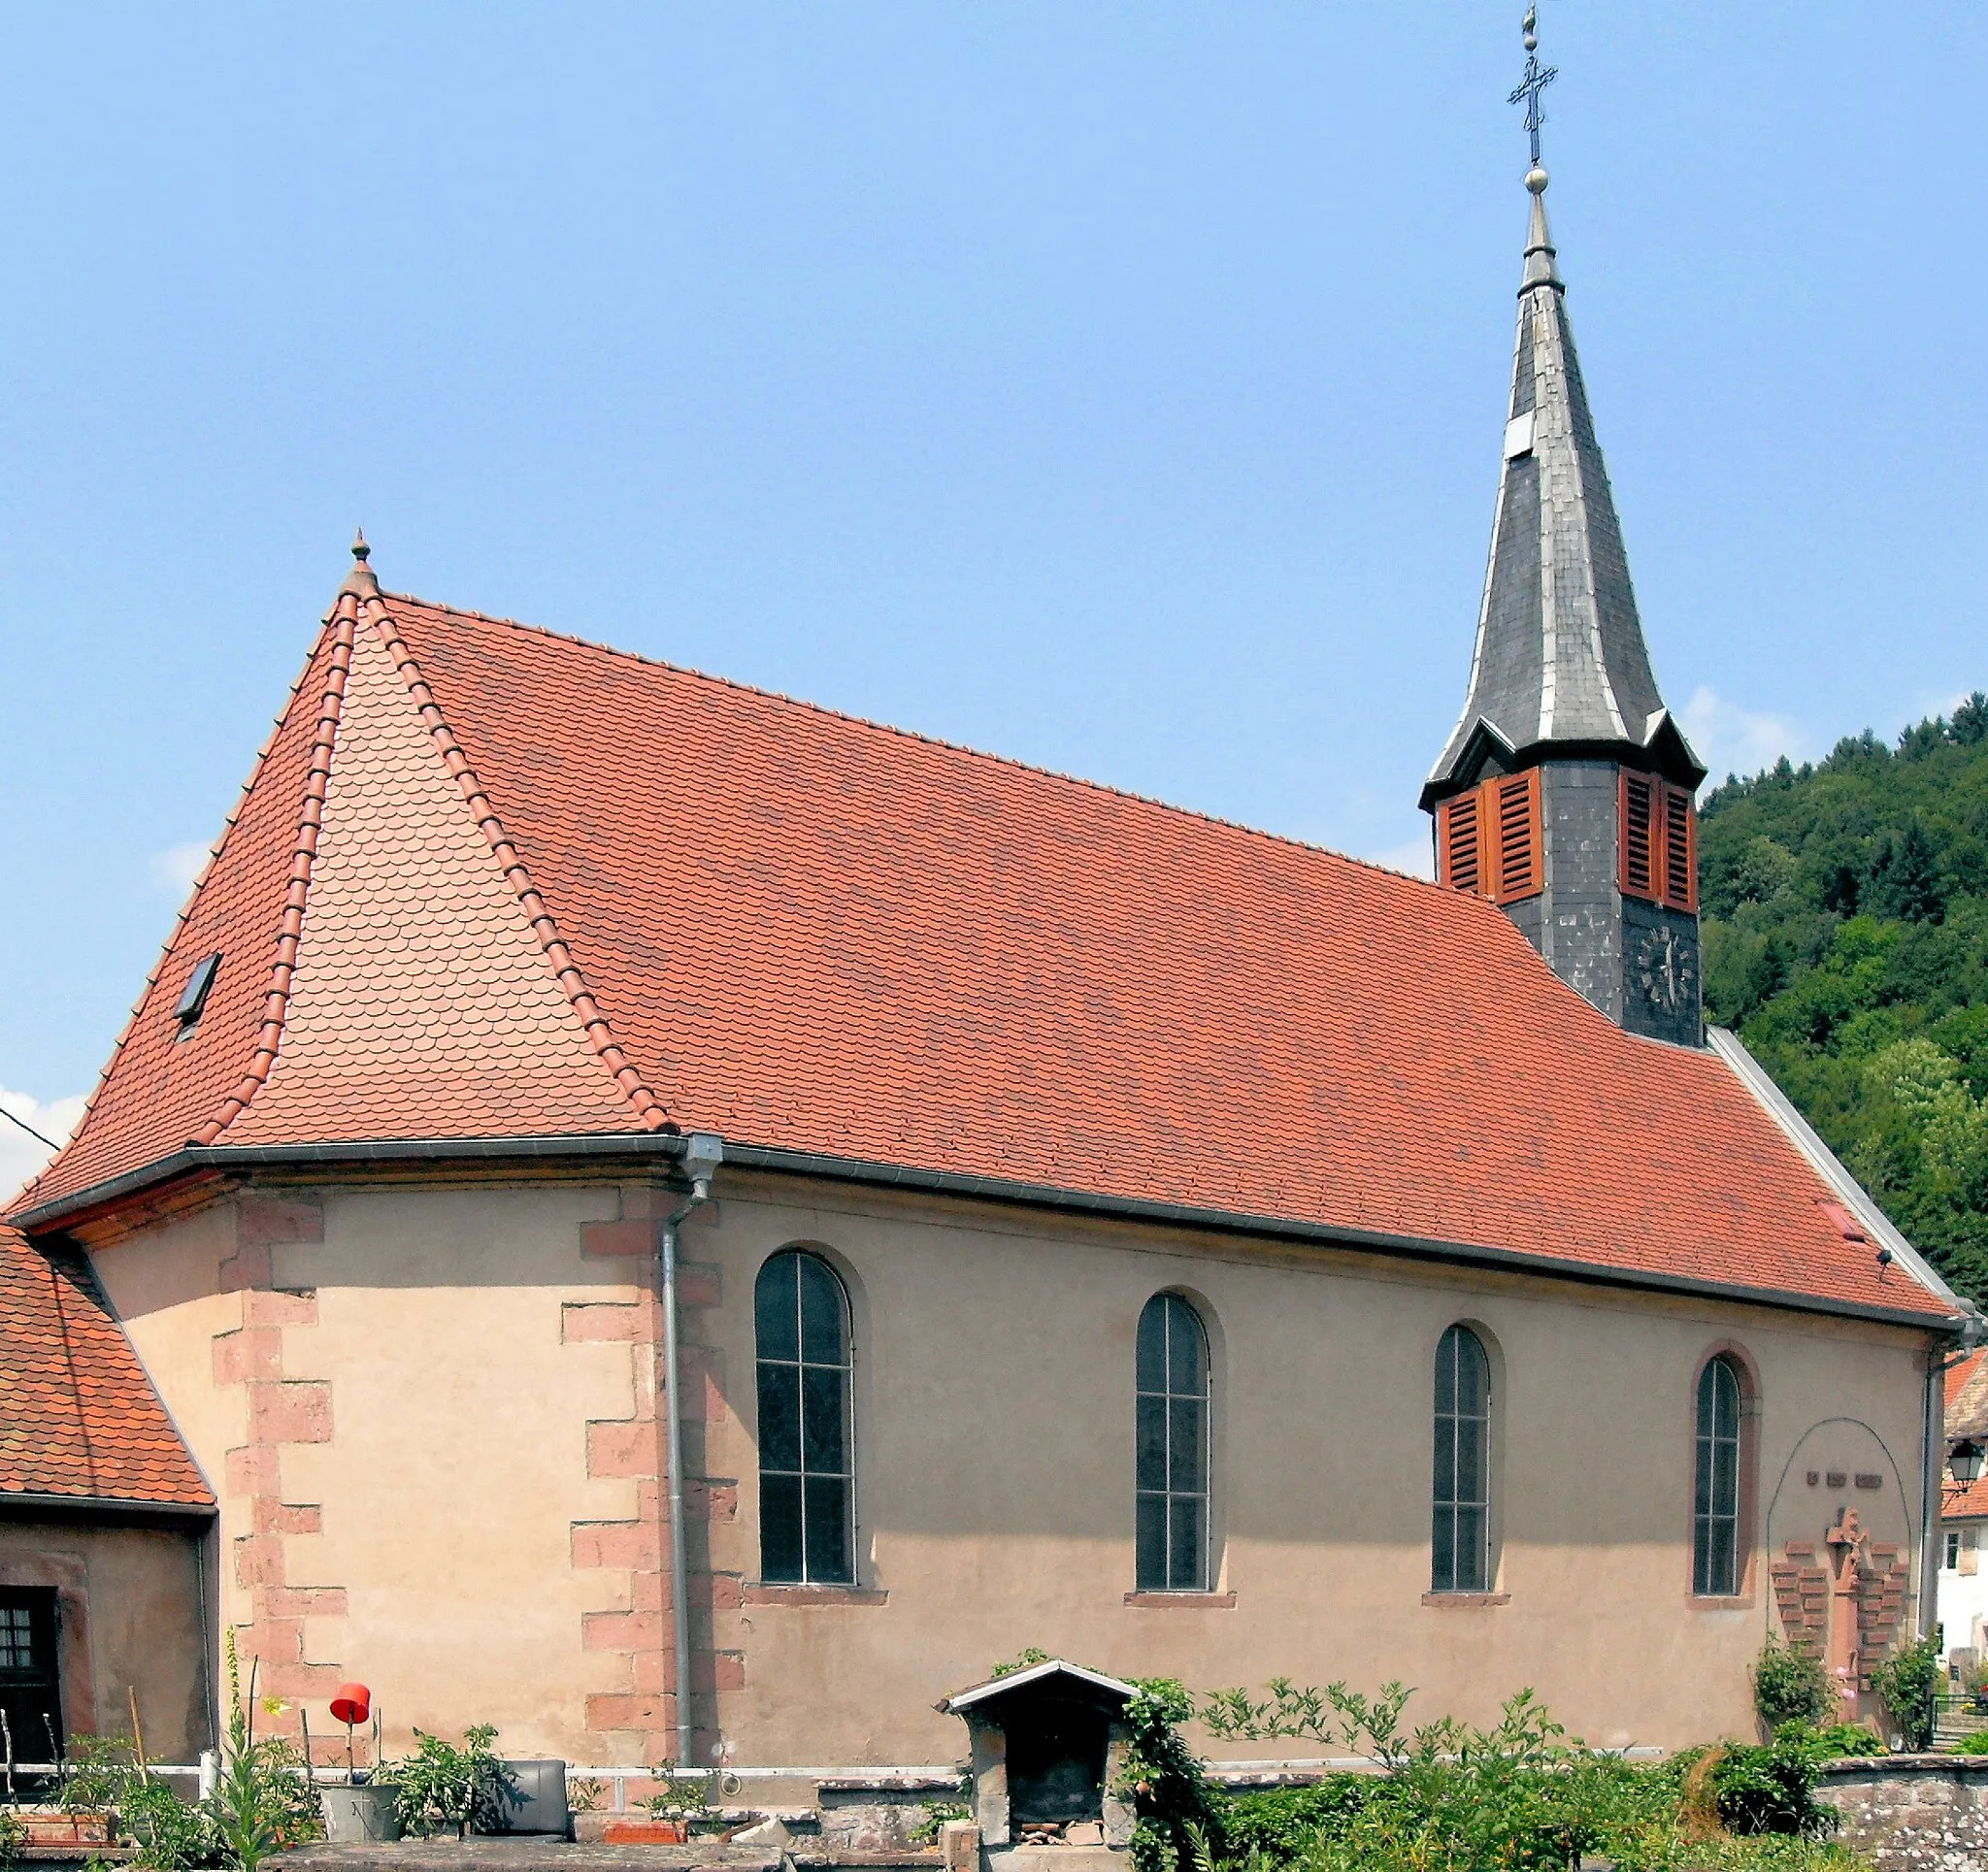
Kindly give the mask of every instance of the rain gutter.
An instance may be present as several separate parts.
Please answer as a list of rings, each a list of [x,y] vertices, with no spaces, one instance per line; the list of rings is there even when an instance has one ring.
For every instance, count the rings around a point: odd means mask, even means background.
[[[1021,1207],[1233,1235],[1267,1241],[1369,1252],[1446,1265],[1508,1271],[1568,1281],[1893,1325],[1943,1335],[1959,1335],[1968,1326],[1965,1306],[1890,1306],[1697,1275],[1676,1274],[1527,1251],[1232,1211],[959,1172],[725,1141],[726,1166],[920,1194],[952,1196]],[[689,1141],[680,1134],[635,1133],[534,1137],[395,1139],[298,1145],[188,1146],[151,1165],[10,1217],[16,1227],[41,1233],[120,1198],[200,1170],[237,1174],[408,1162],[572,1161],[682,1159]]]

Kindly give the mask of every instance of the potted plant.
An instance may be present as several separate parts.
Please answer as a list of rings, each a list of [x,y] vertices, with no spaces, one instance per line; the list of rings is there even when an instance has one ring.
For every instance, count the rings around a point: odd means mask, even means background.
[[[466,1729],[460,1749],[415,1727],[415,1751],[392,1770],[398,1787],[397,1811],[403,1828],[426,1835],[452,1824],[461,1840],[473,1826],[480,1831],[495,1831],[517,1798],[512,1775],[490,1747],[498,1732],[494,1725],[479,1724]]]

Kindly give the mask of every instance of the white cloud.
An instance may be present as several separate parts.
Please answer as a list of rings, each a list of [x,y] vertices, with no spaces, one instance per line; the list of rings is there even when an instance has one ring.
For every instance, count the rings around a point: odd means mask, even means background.
[[[86,1099],[81,1094],[42,1102],[29,1094],[0,1089],[0,1108],[19,1124],[0,1116],[0,1202],[10,1199],[52,1156],[52,1151],[21,1128],[23,1124],[57,1145],[66,1140],[82,1114]]]
[[[1745,710],[1724,700],[1709,686],[1700,686],[1680,713],[1681,725],[1696,754],[1706,767],[1711,783],[1719,783],[1730,773],[1750,774],[1772,766],[1784,755],[1795,762],[1805,758],[1806,735],[1782,717]]]
[[[154,888],[178,898],[184,899],[207,861],[211,848],[206,844],[184,843],[152,855],[147,863]]]
[[[1408,875],[1427,879],[1433,877],[1433,846],[1430,835],[1425,831],[1420,837],[1387,849],[1360,854],[1366,862]]]

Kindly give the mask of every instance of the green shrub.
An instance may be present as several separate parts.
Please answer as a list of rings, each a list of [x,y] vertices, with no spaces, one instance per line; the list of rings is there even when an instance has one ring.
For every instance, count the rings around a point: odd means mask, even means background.
[[[413,1832],[429,1833],[453,1824],[460,1839],[474,1826],[480,1831],[494,1831],[520,1798],[514,1780],[488,1746],[499,1732],[493,1725],[480,1724],[466,1729],[461,1749],[415,1727],[416,1751],[389,1771],[386,1777],[399,1783],[397,1808],[404,1827]]]
[[[1129,1732],[1123,1766],[1112,1791],[1133,1801],[1136,1820],[1130,1846],[1135,1872],[1179,1872],[1202,1857],[1224,1856],[1226,1846],[1214,1791],[1179,1730],[1195,1714],[1195,1701],[1180,1683],[1171,1679],[1139,1680],[1121,1717]]]
[[[1336,1773],[1310,1785],[1219,1794],[1218,1804],[1231,1856],[1242,1860],[1256,1855],[1277,1862],[1295,1861],[1323,1832],[1337,1837],[1375,1801],[1390,1798],[1390,1784],[1379,1776],[1358,1773]]]
[[[204,1809],[183,1803],[164,1781],[136,1773],[117,1800],[120,1828],[134,1842],[133,1863],[154,1872],[184,1872],[214,1856],[217,1843]]]
[[[1932,1747],[1937,1725],[1937,1693],[1944,1671],[1938,1635],[1931,1633],[1911,1644],[1903,1646],[1872,1671],[1872,1684],[1882,1698],[1908,1752],[1924,1752]]]
[[[1813,1740],[1816,1731],[1789,1724],[1766,1746],[1729,1745],[1713,1756],[1708,1779],[1716,1797],[1719,1820],[1730,1831],[1742,1835],[1773,1834],[1813,1839],[1825,1838],[1838,1827],[1839,1815],[1813,1797],[1818,1768],[1828,1757],[1819,1752]]]
[[[938,1843],[944,1825],[948,1823],[973,1819],[972,1810],[962,1801],[933,1800],[925,1804],[920,1818],[907,1832],[907,1844],[915,1847],[929,1847]]]
[[[1838,1714],[1838,1701],[1821,1659],[1809,1653],[1791,1646],[1771,1633],[1754,1662],[1753,1673],[1755,1709],[1769,1734],[1793,1721],[1820,1727]]]
[[[1951,1754],[1972,1756],[1988,1755],[1988,1728],[1966,1736],[1954,1745]]]

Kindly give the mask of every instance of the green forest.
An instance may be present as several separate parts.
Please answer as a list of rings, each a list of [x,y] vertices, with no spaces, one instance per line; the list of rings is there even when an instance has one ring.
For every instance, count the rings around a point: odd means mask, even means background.
[[[1977,692],[1952,713],[1906,729],[1894,747],[1867,732],[1841,740],[1822,762],[1730,778],[1701,801],[1700,866],[1706,1019],[1733,1028],[1897,1225],[1964,1294],[1988,1302],[1988,695]]]

